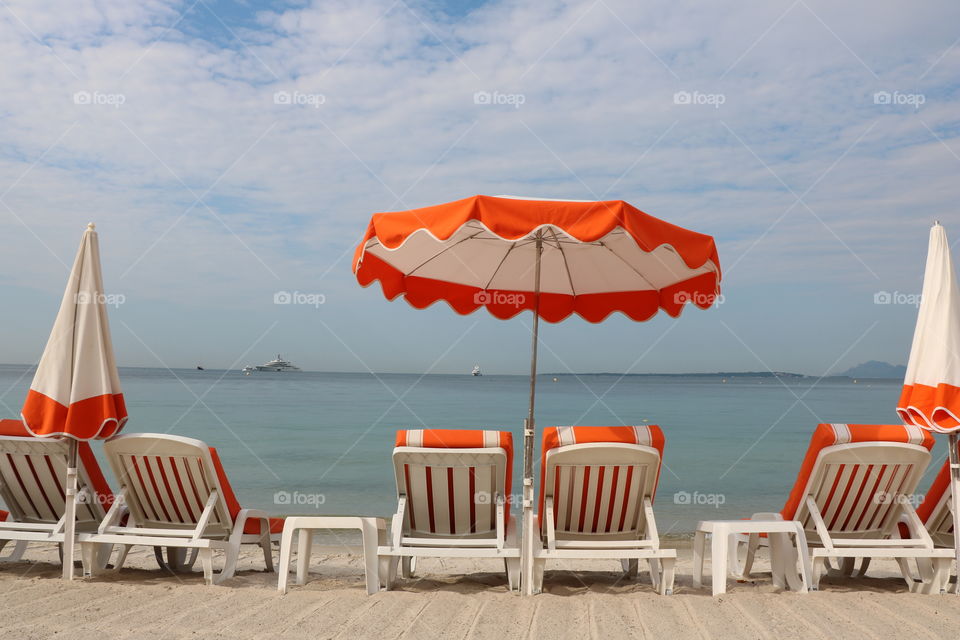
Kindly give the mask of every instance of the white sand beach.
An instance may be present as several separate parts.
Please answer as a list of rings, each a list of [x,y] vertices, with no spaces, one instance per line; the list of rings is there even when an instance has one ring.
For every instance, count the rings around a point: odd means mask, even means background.
[[[638,582],[622,579],[613,562],[582,562],[576,574],[549,565],[543,594],[527,598],[508,592],[497,561],[423,560],[414,579],[400,582],[394,591],[366,595],[360,558],[351,555],[314,556],[309,582],[282,596],[276,591],[276,575],[263,571],[256,552],[245,552],[236,577],[219,586],[205,587],[200,573],[175,576],[158,571],[149,549],[134,549],[120,573],[69,582],[60,580],[55,549],[36,546],[28,551],[25,562],[0,566],[0,587],[4,604],[0,637],[9,638],[225,638],[535,638],[546,637],[612,638],[892,638],[906,635],[918,638],[955,638],[960,625],[960,601],[954,596],[908,594],[893,562],[875,561],[867,578],[856,580],[825,578],[819,592],[807,594],[782,592],[771,585],[766,560],[762,557],[753,582],[729,582],[729,593],[718,597],[692,587],[690,550],[682,542],[675,595],[656,596],[642,572]]]

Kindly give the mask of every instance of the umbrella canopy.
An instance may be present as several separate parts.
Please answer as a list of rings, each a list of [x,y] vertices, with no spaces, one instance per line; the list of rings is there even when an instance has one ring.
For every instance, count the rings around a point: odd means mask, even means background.
[[[931,229],[920,307],[902,393],[896,409],[904,423],[915,425],[935,432],[949,434],[948,451],[950,466],[951,509],[953,516],[956,565],[960,571],[960,505],[960,461],[958,457],[958,432],[960,428],[960,293],[945,228],[937,222]],[[960,594],[960,579],[955,591]]]
[[[408,211],[375,214],[354,256],[353,269],[363,287],[378,279],[388,300],[403,295],[410,304],[421,309],[443,299],[459,314],[468,314],[482,306],[502,320],[539,305],[539,317],[556,323],[575,313],[591,322],[600,322],[616,310],[638,321],[648,320],[661,309],[676,317],[688,301],[704,309],[712,305],[719,290],[720,266],[713,238],[659,220],[622,201],[558,201],[476,196],[450,203]],[[534,274],[538,233],[542,238],[542,276],[539,282],[539,301],[532,294],[536,285]]]
[[[65,539],[63,551],[63,577],[73,579],[75,516],[77,500],[77,441],[109,437],[119,432],[128,419],[115,362],[105,304],[97,233],[92,222],[83,235],[52,330],[21,412],[23,423],[30,432],[39,437],[66,437],[70,442],[65,492]]]
[[[461,315],[483,308],[503,320],[527,310],[533,311],[529,411],[524,426],[524,452],[522,581],[525,593],[532,593],[534,415],[539,318],[556,323],[575,313],[591,322],[599,322],[618,311],[637,321],[647,320],[661,310],[678,317],[687,301],[707,309],[719,295],[720,269],[714,238],[661,221],[622,201],[570,201],[480,196],[431,207],[374,215],[354,256],[353,271],[363,287],[379,280],[385,297],[392,300],[401,295],[412,305],[422,309],[442,299]]]
[[[952,433],[960,429],[960,292],[944,227],[938,223],[931,229],[920,307],[902,394],[897,409],[903,421],[940,433]]]
[[[83,235],[51,333],[41,358],[21,413],[25,425],[36,437],[62,436],[80,440],[107,438],[119,432],[127,418],[113,351],[103,289],[97,233],[92,222]]]

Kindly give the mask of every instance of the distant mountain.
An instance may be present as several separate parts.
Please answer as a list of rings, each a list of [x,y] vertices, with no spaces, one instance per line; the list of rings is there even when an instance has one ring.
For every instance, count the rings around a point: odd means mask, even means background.
[[[889,379],[904,378],[906,371],[906,367],[901,365],[893,365],[887,362],[875,361],[869,361],[856,366],[839,375],[854,378],[878,378]]]

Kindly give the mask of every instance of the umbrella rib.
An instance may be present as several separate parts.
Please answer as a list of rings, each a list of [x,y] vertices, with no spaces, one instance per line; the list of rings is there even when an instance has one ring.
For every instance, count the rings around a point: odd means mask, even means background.
[[[484,287],[484,290],[488,289],[490,285],[494,279],[512,250],[519,244],[515,242],[510,244],[508,249],[505,253],[491,276]]]
[[[551,227],[550,231],[554,239],[557,243],[557,247],[561,254],[564,264],[572,296],[576,297],[576,291],[573,284],[572,275],[566,255],[559,238],[558,238],[555,230]]]
[[[616,252],[605,243],[601,241],[600,245],[629,267],[634,272],[652,289],[657,291],[660,289],[655,286],[638,270],[628,261]]]
[[[452,245],[443,248],[437,253],[418,265],[404,275],[406,276],[410,276],[414,274],[414,272],[418,270],[430,262],[444,253],[452,249],[462,243],[475,238],[484,232],[480,230],[474,234],[456,242]]]

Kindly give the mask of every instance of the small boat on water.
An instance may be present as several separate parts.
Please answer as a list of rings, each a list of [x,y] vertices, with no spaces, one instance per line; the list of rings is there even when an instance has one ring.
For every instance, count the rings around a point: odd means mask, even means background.
[[[206,370],[202,366],[198,364],[196,367],[197,370],[203,371]]]
[[[301,371],[301,369],[293,364],[289,361],[283,359],[278,353],[277,358],[261,365],[258,365],[250,369],[262,372],[267,371],[272,372]],[[243,370],[247,371],[248,367]]]
[[[474,376],[482,376],[482,374],[479,365],[475,365],[471,373]]]

